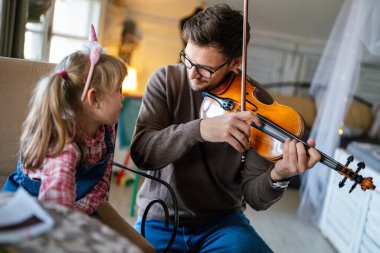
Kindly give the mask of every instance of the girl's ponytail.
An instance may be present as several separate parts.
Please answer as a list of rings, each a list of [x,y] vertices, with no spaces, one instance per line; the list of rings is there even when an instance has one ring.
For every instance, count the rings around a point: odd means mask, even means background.
[[[30,104],[30,110],[24,123],[21,138],[21,149],[20,151],[24,168],[33,169],[41,166],[43,161],[47,155],[53,156],[58,154],[62,151],[67,140],[74,137],[75,119],[75,115],[73,115],[73,109],[68,106],[67,95],[67,89],[70,89],[68,82],[70,82],[69,77],[63,78],[62,73],[53,73],[40,81],[34,91]]]

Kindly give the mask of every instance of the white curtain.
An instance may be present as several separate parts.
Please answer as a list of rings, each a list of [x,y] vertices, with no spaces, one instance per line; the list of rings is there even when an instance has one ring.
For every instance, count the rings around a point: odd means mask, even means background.
[[[351,102],[357,87],[363,55],[372,54],[380,55],[380,0],[346,0],[343,4],[328,40],[311,85],[310,92],[316,101],[318,110],[317,117],[311,132],[311,137],[315,138],[319,150],[332,157],[334,151],[339,144],[339,139],[338,130],[343,126],[346,110]],[[324,165],[319,163],[311,170],[306,173],[302,176],[301,195],[302,193],[301,202],[298,212],[300,216],[309,220],[318,225],[323,206],[328,180],[331,170]]]

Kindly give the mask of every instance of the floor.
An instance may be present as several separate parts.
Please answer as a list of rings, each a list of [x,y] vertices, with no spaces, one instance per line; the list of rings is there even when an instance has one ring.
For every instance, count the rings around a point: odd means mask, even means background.
[[[298,191],[295,189],[288,189],[283,198],[277,203],[266,211],[257,212],[250,208],[245,211],[247,216],[253,224],[256,230],[268,244],[276,253],[302,253],[306,252],[311,253],[336,253],[332,245],[323,236],[317,228],[313,226],[308,222],[300,219],[297,215],[297,208],[300,200]],[[109,201],[115,208],[130,224],[134,224],[135,217],[129,217],[130,209],[130,202],[132,191],[132,186],[124,186],[116,185],[114,181],[111,188]]]

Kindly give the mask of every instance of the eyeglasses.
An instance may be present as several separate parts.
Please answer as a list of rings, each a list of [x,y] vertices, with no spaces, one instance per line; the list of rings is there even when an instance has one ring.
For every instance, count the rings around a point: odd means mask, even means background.
[[[197,73],[201,75],[202,77],[210,79],[213,74],[227,64],[227,61],[226,61],[221,65],[216,68],[213,69],[209,67],[204,66],[197,64],[192,63],[190,59],[188,58],[187,58],[186,54],[183,49],[179,54],[181,61],[186,67],[186,68],[190,69],[193,67],[195,67],[197,71]]]

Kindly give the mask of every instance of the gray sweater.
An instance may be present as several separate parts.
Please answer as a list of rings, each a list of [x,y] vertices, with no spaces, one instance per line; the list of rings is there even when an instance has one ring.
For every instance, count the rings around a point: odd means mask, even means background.
[[[245,164],[241,163],[241,154],[226,143],[218,143],[204,142],[200,134],[200,126],[199,111],[203,99],[200,92],[194,92],[190,87],[185,67],[181,64],[160,67],[149,79],[144,96],[131,146],[131,156],[136,165],[142,169],[152,169],[148,173],[169,183],[174,189],[179,205],[180,225],[189,225],[200,222],[207,222],[237,210],[243,210],[246,202],[256,210],[264,210],[281,198],[283,191],[272,189],[269,173],[273,167],[273,163],[261,157],[253,149],[247,152]],[[168,191],[164,186],[146,178],[138,194],[137,203],[139,207],[139,215],[142,216],[145,209],[149,202],[155,199],[162,199],[168,205],[171,219],[173,215],[172,200]],[[164,220],[164,213],[162,207],[155,203],[148,214],[149,219]]]

